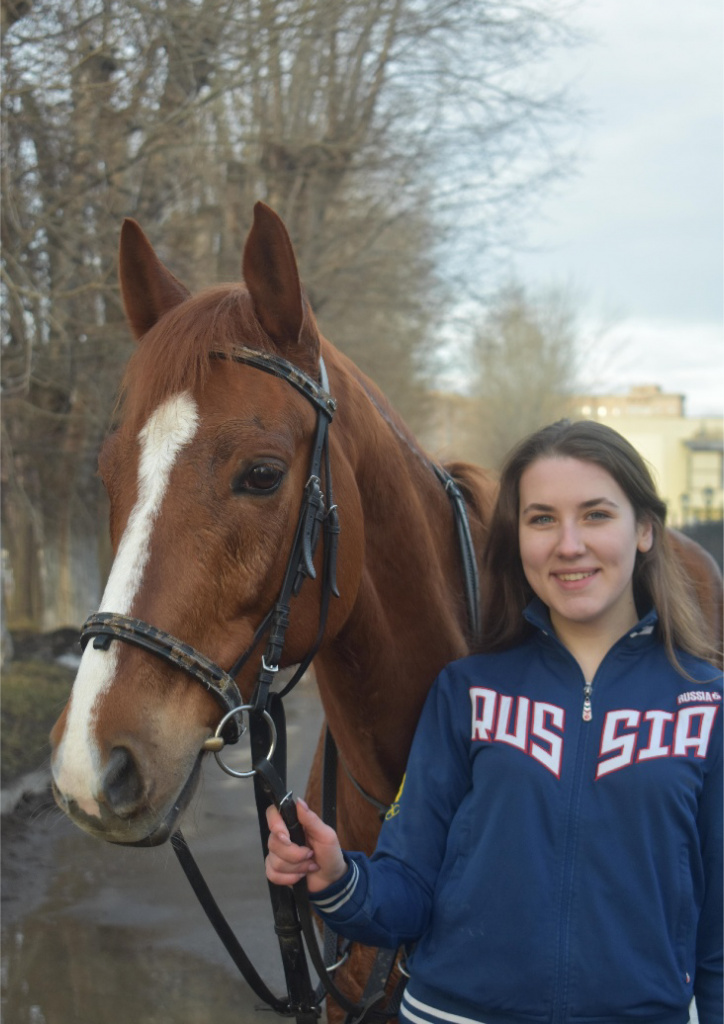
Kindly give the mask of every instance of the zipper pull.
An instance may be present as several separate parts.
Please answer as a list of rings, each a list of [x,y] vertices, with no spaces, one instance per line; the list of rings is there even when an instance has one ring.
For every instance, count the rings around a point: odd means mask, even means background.
[[[592,718],[592,712],[591,699],[593,686],[593,682],[586,682],[584,686],[584,697],[582,717],[584,722],[589,722]]]

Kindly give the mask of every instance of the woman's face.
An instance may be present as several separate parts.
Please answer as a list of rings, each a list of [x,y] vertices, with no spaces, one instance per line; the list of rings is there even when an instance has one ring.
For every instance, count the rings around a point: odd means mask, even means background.
[[[632,576],[637,552],[651,549],[653,534],[651,522],[637,523],[632,505],[613,477],[598,465],[569,457],[543,457],[530,464],[521,476],[519,500],[519,536],[520,554],[525,575],[534,592],[548,606],[554,628],[565,643],[566,630],[587,626],[616,640],[635,624],[638,618],[634,602]]]

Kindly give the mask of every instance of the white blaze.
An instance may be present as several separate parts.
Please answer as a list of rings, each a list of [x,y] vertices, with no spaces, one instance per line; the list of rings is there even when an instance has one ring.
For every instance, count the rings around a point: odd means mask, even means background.
[[[119,545],[99,610],[128,615],[141,583],[149,555],[153,526],[159,513],[173,467],[180,451],[193,437],[198,427],[198,412],[196,404],[187,392],[166,399],[150,417],[139,435],[140,453],[138,475],[138,496]],[[115,674],[118,655],[118,643],[112,643],[108,651],[96,649],[90,641],[85,649],[74,684],[63,739],[55,755],[53,768],[56,784],[62,794],[75,800],[86,813],[98,815],[99,809],[94,795],[100,776],[100,754],[93,736],[94,710],[101,695],[110,687]]]

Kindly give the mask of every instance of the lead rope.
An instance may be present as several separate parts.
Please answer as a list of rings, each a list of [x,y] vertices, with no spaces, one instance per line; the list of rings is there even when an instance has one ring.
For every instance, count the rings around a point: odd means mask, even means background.
[[[290,1015],[290,1001],[277,998],[265,984],[246,954],[215,900],[180,830],[171,835],[171,844],[182,868],[199,902],[205,911],[209,921],[219,937],[235,965],[257,996],[276,1012],[282,1015]]]
[[[384,989],[365,994],[359,1003],[353,1002],[336,986],[331,977],[319,946],[308,895],[306,880],[302,879],[292,887],[281,887],[282,891],[291,898],[297,920],[306,941],[306,946],[325,993],[336,1001],[339,1006],[348,1014],[349,1019],[357,1024],[370,1021],[369,1012],[384,1000]],[[262,795],[258,804],[261,824],[263,818],[263,847],[266,851],[268,836],[266,824],[265,807],[273,801],[287,826],[291,840],[301,846],[306,844],[304,832],[298,821],[295,803],[275,765],[268,760],[263,758],[255,763],[255,788],[257,784]],[[270,890],[279,890],[279,887],[270,884]],[[281,708],[281,700],[275,703]]]
[[[288,623],[288,607],[280,617],[276,635],[270,635],[252,703],[254,711],[250,717],[255,793],[264,857],[268,848],[267,808],[272,801],[280,811],[294,841],[303,846],[305,839],[290,792],[286,791],[286,763],[281,754],[266,759],[262,756],[266,739],[265,730],[259,730],[260,711],[267,710],[275,721],[278,735],[285,735],[282,699],[301,677],[316,653],[324,633],[331,593],[339,597],[336,581],[336,556],[339,525],[333,498],[328,438],[320,419],[312,459],[314,469],[324,459],[325,483],[329,508],[325,512],[325,502],[318,476],[309,476],[313,487],[307,498],[307,513],[302,516],[277,607],[286,605],[285,598],[298,594],[304,577],[315,575],[312,559],[322,523],[324,550],[322,592],[318,631],[313,645],[292,679],[280,693],[271,693],[269,688],[273,680],[272,664],[278,664]],[[341,992],[330,978],[329,965],[320,952],[311,912],[306,885],[303,881],[292,888],[270,885],[275,922],[288,983],[300,984],[296,972],[286,968],[303,958],[299,934],[301,928],[313,964],[319,976],[322,990],[334,999],[347,1014],[350,1022],[372,1021],[368,1013],[384,999],[384,990],[366,990],[361,1003],[354,1003]],[[301,572],[295,572],[294,548],[300,539],[304,546]],[[320,365],[322,388],[329,388],[323,361]],[[307,995],[308,972],[304,961],[302,988]]]
[[[318,1018],[320,1010],[309,973],[302,936],[303,930],[296,894],[288,887],[268,883],[274,922],[290,1004],[290,1012],[294,1013],[298,1024],[305,1024]],[[254,767],[254,789],[263,858],[267,856],[269,833],[265,810],[273,800],[286,820],[290,817],[289,807],[294,808],[293,796],[286,789],[286,737],[284,705],[276,694],[271,694],[266,708],[275,724],[280,741],[268,760],[265,752],[267,748],[265,730],[259,728],[259,719],[250,715],[250,733],[252,756]],[[299,844],[299,827],[292,840]]]

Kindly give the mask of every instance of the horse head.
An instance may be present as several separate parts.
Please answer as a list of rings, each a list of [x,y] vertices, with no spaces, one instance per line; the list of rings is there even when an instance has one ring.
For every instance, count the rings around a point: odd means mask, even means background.
[[[280,590],[307,481],[318,413],[311,401],[281,378],[232,357],[239,346],[291,364],[310,380],[318,377],[323,342],[301,286],[294,253],[286,229],[273,211],[259,202],[243,255],[243,284],[212,287],[193,297],[163,264],[139,226],[130,219],[123,224],[120,249],[120,283],[127,319],[138,344],[123,381],[118,427],[105,439],[98,466],[110,499],[110,532],[115,557],[97,617],[139,621],[199,652],[226,671],[248,647]],[[167,839],[193,792],[205,743],[219,723],[220,707],[207,687],[197,685],[180,664],[108,635],[86,644],[69,702],[51,733],[53,786],[58,804],[83,830],[114,843],[154,845]],[[305,585],[305,600],[294,608],[284,646],[283,665],[300,661],[312,644],[318,628],[321,576],[313,568]],[[341,539],[337,561],[342,597],[331,604],[328,623],[329,633],[337,633],[353,605],[361,573],[360,529],[349,528]],[[352,467],[343,459],[335,459],[335,484],[350,527],[359,513]],[[251,662],[237,680],[244,699],[249,699],[254,669]]]

